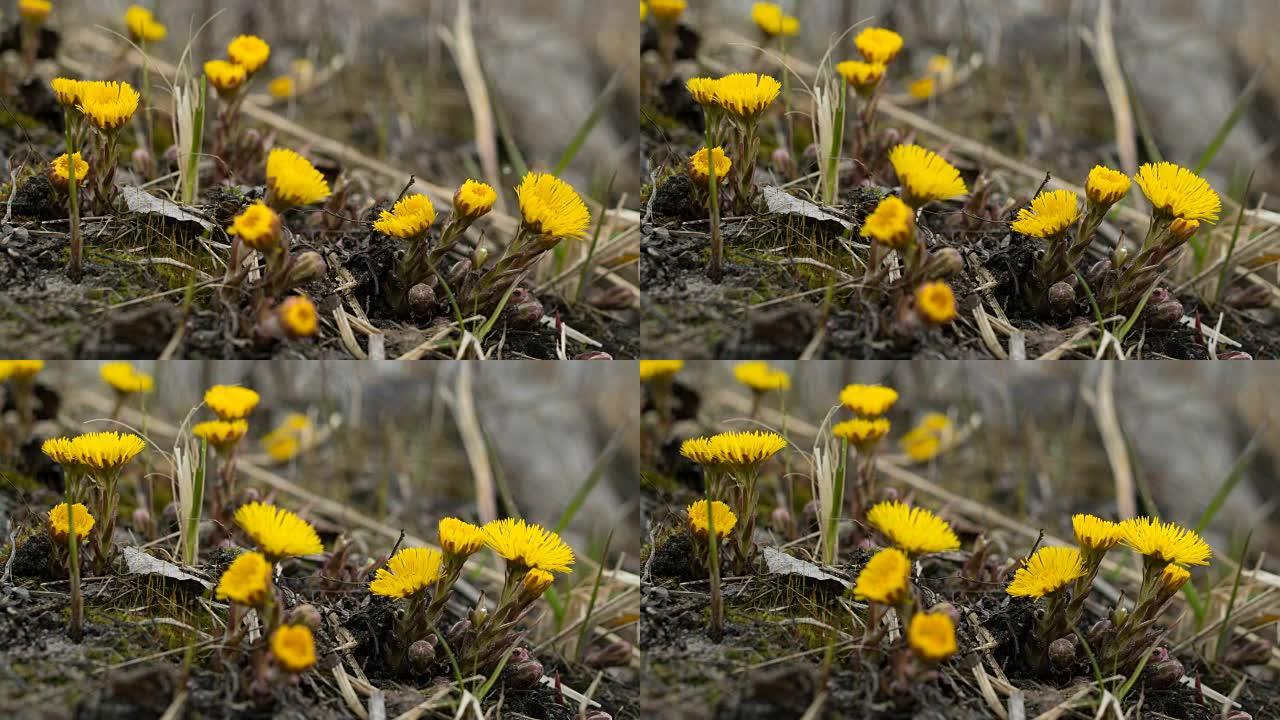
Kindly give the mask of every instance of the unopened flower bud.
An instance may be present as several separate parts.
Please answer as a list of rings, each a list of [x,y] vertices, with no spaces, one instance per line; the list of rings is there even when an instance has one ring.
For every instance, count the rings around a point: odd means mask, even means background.
[[[1128,247],[1123,244],[1119,244],[1113,251],[1110,260],[1113,267],[1117,269],[1123,268],[1130,254]]]
[[[1076,294],[1074,289],[1069,283],[1059,281],[1053,284],[1048,291],[1048,299],[1050,308],[1054,314],[1061,316],[1069,315],[1076,303]]]
[[[140,507],[133,510],[132,517],[133,527],[136,529],[145,530],[151,528],[151,514],[146,508]]]
[[[1273,645],[1269,641],[1260,638],[1256,640],[1238,638],[1231,644],[1223,655],[1223,661],[1227,666],[1239,668],[1265,665],[1270,661]]]
[[[300,254],[291,261],[286,277],[286,290],[300,286],[322,277],[327,273],[327,266],[323,258],[317,252],[308,251]]]
[[[523,328],[535,328],[545,313],[542,303],[528,291],[519,290],[516,294],[523,292],[523,296],[518,304],[513,304],[508,312],[508,322],[512,327]],[[515,301],[515,293],[511,299]]]
[[[953,625],[959,625],[961,618],[958,610],[951,602],[941,602],[932,606],[929,610],[930,613],[939,613],[946,614],[952,621]]]
[[[162,156],[163,161],[168,168],[175,168],[178,166],[179,152],[177,145],[170,145],[165,151]]]
[[[774,529],[788,534],[792,524],[792,518],[790,512],[784,507],[776,507],[771,514],[771,522]]]
[[[1117,251],[1111,260],[1106,259],[1095,262],[1088,270],[1085,274],[1085,279],[1088,285],[1096,290],[1107,278],[1113,267],[1120,267],[1120,265],[1114,263],[1114,259],[1121,253]]]
[[[1156,688],[1168,688],[1176,685],[1185,673],[1182,663],[1175,658],[1169,658],[1157,663],[1153,666],[1149,666],[1146,675],[1146,681],[1149,687]]]
[[[245,489],[240,493],[244,503],[258,502],[261,498],[261,493],[256,487],[250,487]]]
[[[472,266],[476,268],[483,268],[489,256],[489,252],[488,248],[481,244],[478,244],[473,252],[471,260]]]
[[[1234,350],[1223,352],[1218,353],[1218,360],[1252,360],[1253,358],[1250,354],[1244,351]]]
[[[608,353],[601,351],[590,351],[578,355],[574,357],[574,360],[613,360],[613,357]]]
[[[771,160],[774,171],[781,176],[788,177],[792,176],[795,172],[792,166],[792,155],[784,148],[778,148],[772,154]]]
[[[430,318],[434,313],[436,298],[435,291],[428,285],[420,283],[410,288],[407,297],[409,308],[415,318],[421,320]]]
[[[308,603],[304,603],[293,608],[288,615],[288,623],[295,625],[305,625],[311,629],[316,630],[320,627],[321,621],[321,615],[316,607]]]
[[[1243,710],[1232,710],[1224,716],[1224,720],[1254,720],[1251,714]]]
[[[139,148],[134,150],[131,156],[132,167],[135,173],[143,177],[149,178],[155,176],[155,159],[152,153],[144,148]]]
[[[1262,285],[1250,285],[1245,287],[1234,286],[1225,291],[1223,295],[1224,304],[1237,309],[1259,309],[1269,307],[1273,301],[1273,296],[1270,288]]]
[[[535,659],[529,659],[514,665],[508,664],[506,682],[509,687],[517,689],[529,689],[535,687],[543,675],[544,669],[541,663]]]
[[[1180,321],[1184,314],[1184,308],[1178,300],[1170,300],[1159,305],[1149,308],[1147,314],[1149,324],[1154,327],[1173,327]]]
[[[945,247],[938,250],[931,255],[925,269],[927,279],[932,280],[942,279],[957,274],[962,270],[964,265],[962,256],[956,248]]]
[[[451,267],[446,275],[446,279],[450,287],[454,288],[456,293],[458,288],[463,282],[473,266],[471,260],[464,259],[457,262]]]
[[[624,641],[617,641],[588,651],[584,656],[584,662],[589,666],[597,668],[616,667],[622,667],[629,664],[632,654],[632,646]]]
[[[420,673],[426,673],[434,663],[436,655],[434,644],[426,640],[417,640],[410,645],[408,652],[408,658],[410,663],[414,670]]]
[[[605,711],[596,709],[598,710],[592,710],[586,713],[583,720],[613,720],[612,715]]]
[[[468,619],[473,627],[479,627],[485,624],[489,616],[489,611],[483,605],[479,605],[470,611]]]
[[[1170,229],[1173,237],[1179,244],[1187,242],[1198,230],[1201,224],[1196,220],[1187,220],[1180,218],[1175,218],[1171,224]]]
[[[1076,647],[1066,638],[1060,638],[1050,643],[1048,650],[1048,656],[1054,667],[1061,671],[1069,670],[1075,663],[1076,659]]]
[[[1094,647],[1100,646],[1110,633],[1113,627],[1112,622],[1107,619],[1102,619],[1097,621],[1092,625],[1087,634],[1087,639],[1090,645]]]
[[[450,645],[455,647],[461,645],[460,641],[471,631],[472,625],[470,620],[465,619],[455,622],[446,633],[446,638]]]

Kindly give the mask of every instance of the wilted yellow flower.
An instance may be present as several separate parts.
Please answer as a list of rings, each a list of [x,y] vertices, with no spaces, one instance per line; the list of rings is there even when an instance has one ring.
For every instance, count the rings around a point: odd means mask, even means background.
[[[208,61],[204,65],[204,71],[209,83],[223,96],[231,96],[242,87],[248,78],[248,73],[244,66],[223,60],[219,59]]]
[[[751,361],[737,364],[734,369],[734,377],[739,382],[756,392],[784,391],[790,388],[790,375],[783,370],[771,367],[766,361]]]
[[[292,98],[296,93],[296,84],[294,79],[290,76],[286,75],[282,75],[271,80],[268,84],[268,92],[274,98],[282,100]]]
[[[685,509],[690,525],[694,533],[700,537],[705,538],[709,536],[710,528],[713,523],[717,538],[723,538],[728,536],[736,525],[737,517],[727,504],[720,501],[712,501],[709,514],[706,500],[702,499],[694,502]]]
[[[201,422],[193,426],[192,433],[195,437],[203,439],[220,451],[228,449],[236,444],[247,433],[248,425],[246,420],[225,421],[221,420]]]
[[[639,376],[641,382],[647,382],[656,379],[669,379],[681,370],[685,362],[681,360],[639,360]]]
[[[718,80],[706,77],[695,77],[689,79],[686,83],[686,88],[695,102],[704,107],[716,105]]]
[[[246,606],[258,606],[264,601],[271,584],[272,566],[260,552],[246,551],[238,555],[221,575],[215,593],[217,598],[227,600]]]
[[[902,144],[890,149],[889,158],[901,183],[904,202],[916,210],[932,201],[950,199],[965,194],[968,190],[957,169],[936,153],[916,145]]]
[[[497,194],[494,188],[488,184],[471,179],[467,179],[456,192],[453,199],[454,214],[472,221],[476,220],[490,212],[497,199]]]
[[[858,575],[854,589],[855,598],[887,605],[895,605],[905,597],[909,586],[910,560],[903,552],[895,548],[886,548],[878,551],[866,564]]]
[[[757,2],[753,5],[751,15],[753,21],[762,32],[770,37],[779,36],[793,36],[799,33],[799,22],[797,18],[786,15],[780,6],[771,2]]]
[[[569,573],[575,560],[573,550],[556,534],[536,524],[527,523],[522,519],[505,518],[487,523],[482,529],[488,546],[507,561],[523,568],[535,568],[550,572]]]
[[[1182,242],[1188,241],[1198,230],[1200,226],[1200,222],[1196,220],[1189,220],[1181,218],[1175,218],[1170,226],[1170,231],[1175,238]]]
[[[1041,547],[1028,558],[1024,566],[1016,571],[1013,579],[1005,589],[1010,596],[1039,598],[1062,589],[1076,579],[1085,575],[1086,571],[1081,554],[1078,549],[1058,546]]]
[[[782,87],[778,81],[770,76],[753,73],[735,73],[719,78],[715,86],[715,101],[718,107],[742,122],[751,122],[758,118],[774,101],[781,91]]]
[[[1195,532],[1171,522],[1163,523],[1156,519],[1140,517],[1123,520],[1120,524],[1120,530],[1123,542],[1141,554],[1160,562],[1184,565],[1208,565],[1212,555],[1212,551],[1206,542]]]
[[[1131,180],[1125,173],[1098,165],[1093,167],[1088,175],[1086,183],[1086,193],[1088,198],[1094,202],[1108,207],[1113,205],[1125,196],[1131,187]]]
[[[1109,550],[1119,543],[1122,538],[1119,524],[1088,514],[1074,514],[1071,519],[1075,538],[1079,546],[1084,549],[1094,551],[1105,551]]]
[[[244,67],[249,75],[253,75],[267,63],[270,55],[270,46],[260,38],[252,35],[241,35],[234,39],[228,44],[227,53],[231,61]]]
[[[675,21],[683,14],[687,7],[687,0],[649,0],[650,11],[657,20],[669,22]]]
[[[1031,202],[1030,207],[1025,207],[1019,210],[1016,221],[1012,223],[1012,230],[1025,235],[1046,239],[1053,239],[1059,237],[1077,221],[1080,213],[1078,199],[1074,193],[1068,190],[1055,190],[1041,193]]]
[[[535,568],[529,571],[521,580],[520,591],[522,598],[528,602],[541,596],[554,582],[554,574]]]
[[[887,29],[875,27],[868,27],[860,32],[854,39],[855,46],[867,61],[886,64],[892,61],[903,47],[903,37],[895,32]]]
[[[42,360],[5,360],[0,362],[0,382],[10,379],[21,381],[31,381],[44,367],[46,363]]]
[[[719,465],[720,461],[715,445],[709,437],[689,438],[681,443],[680,454],[695,463],[705,466]]]
[[[117,131],[130,121],[139,106],[140,96],[130,84],[121,82],[86,82],[81,84],[78,108],[93,125],[103,132]]]
[[[929,662],[939,662],[948,658],[956,653],[957,649],[954,624],[950,616],[942,612],[920,612],[913,615],[908,630],[908,643],[917,656]]]
[[[53,507],[47,514],[50,531],[54,540],[62,542],[66,541],[71,530],[68,506],[65,502]],[[76,503],[71,506],[74,510],[75,534],[80,541],[86,538],[94,526],[95,520],[84,504]]]
[[[1161,573],[1160,582],[1161,589],[1171,594],[1181,589],[1190,578],[1190,571],[1177,564],[1168,564]]]
[[[51,162],[48,169],[48,177],[52,184],[61,191],[65,191],[69,188],[73,162],[77,186],[83,185],[86,181],[90,168],[89,164],[83,160],[81,153],[77,152],[73,157],[73,161],[64,153]]]
[[[884,245],[900,251],[908,247],[914,238],[915,228],[914,211],[898,197],[890,195],[881,200],[873,212],[865,219],[860,235],[871,238]]]
[[[578,193],[566,182],[550,174],[529,172],[516,189],[524,223],[537,234],[559,238],[582,238],[590,225],[590,213]]]
[[[207,390],[203,398],[206,405],[223,420],[234,420],[246,418],[258,404],[260,397],[257,392],[241,386],[229,385],[215,385]]]
[[[72,438],[64,437],[46,439],[42,444],[41,452],[55,462],[66,467],[74,467],[80,464],[75,445]]]
[[[442,575],[442,554],[432,549],[415,547],[402,549],[390,558],[384,567],[378,569],[374,578],[369,585],[370,593],[395,598],[406,598],[425,589],[437,581]]]
[[[912,81],[907,88],[911,96],[920,99],[927,99],[933,96],[936,88],[936,80],[931,76],[925,76]]]
[[[886,65],[876,62],[844,61],[836,64],[836,70],[859,95],[866,96],[879,85],[883,78],[886,70]]]
[[[454,517],[445,517],[438,522],[438,540],[439,544],[446,554],[458,557],[466,557],[472,555],[485,545],[485,537],[483,529],[473,524]]]
[[[396,202],[391,211],[383,210],[380,215],[380,219],[373,224],[374,229],[379,233],[403,239],[411,239],[423,235],[435,221],[436,213],[431,201],[427,196],[420,194],[411,194]]]
[[[294,339],[310,337],[316,334],[318,327],[318,316],[315,306],[309,298],[301,295],[293,295],[284,300],[277,308],[277,315],[281,326],[289,337]]]
[[[52,4],[50,0],[19,0],[19,14],[24,21],[34,24],[39,24],[43,23],[52,10]]]
[[[273,632],[270,640],[273,658],[283,670],[294,673],[300,673],[309,669],[316,661],[314,639],[311,629],[305,625],[282,625]]]
[[[78,105],[84,82],[79,80],[62,77],[51,79],[51,88],[59,104],[65,107],[74,107]]]
[[[1204,179],[1187,169],[1170,162],[1143,164],[1134,178],[1158,214],[1189,220],[1217,222],[1222,205],[1219,196]]]
[[[867,520],[878,529],[895,545],[909,555],[915,555],[956,550],[960,545],[958,538],[947,522],[926,509],[918,507],[912,507],[897,501],[880,502],[867,512]]]
[[[697,186],[704,187],[708,185],[711,171],[711,165],[708,161],[708,148],[704,147],[689,158],[688,171],[690,177]],[[726,177],[731,168],[732,163],[721,147],[714,147],[710,153],[718,182]]]
[[[867,419],[863,418],[855,418],[838,423],[832,427],[832,435],[837,438],[844,439],[860,448],[870,447],[888,434],[890,427],[890,421],[884,418]]]
[[[127,394],[152,392],[154,385],[154,380],[150,374],[137,370],[132,364],[125,362],[109,362],[100,367],[100,377],[118,393]]]
[[[164,39],[167,34],[167,28],[156,19],[151,11],[138,5],[132,5],[127,10],[124,17],[125,24],[131,38],[136,43],[157,42]]]
[[[321,553],[323,549],[322,543],[314,528],[308,523],[290,511],[263,502],[253,502],[241,506],[234,514],[235,521],[250,537],[264,554],[271,558],[280,558]]]
[[[787,443],[785,439],[776,433],[765,431],[749,431],[741,432],[733,431],[716,434],[710,438],[715,452],[721,464],[740,469],[744,469],[758,466],[786,447]]]
[[[925,282],[916,290],[915,295],[916,308],[926,321],[935,325],[941,325],[951,322],[956,316],[956,305],[953,291],[947,283],[940,281]]]
[[[842,389],[839,398],[842,405],[861,416],[866,417],[875,417],[880,416],[888,412],[896,402],[899,396],[896,390],[887,386],[877,385],[851,384]]]
[[[133,434],[107,431],[82,434],[72,439],[72,447],[79,464],[96,471],[108,473],[119,470],[145,449],[146,445],[142,438]]]
[[[282,148],[276,148],[271,151],[268,157],[266,174],[269,188],[273,199],[282,204],[293,206],[307,205],[323,201],[329,197],[331,190],[322,173],[316,169],[312,163],[294,151]]]
[[[263,202],[257,200],[234,218],[233,223],[227,232],[240,238],[243,243],[254,250],[266,253],[279,245],[281,222],[278,214]]]

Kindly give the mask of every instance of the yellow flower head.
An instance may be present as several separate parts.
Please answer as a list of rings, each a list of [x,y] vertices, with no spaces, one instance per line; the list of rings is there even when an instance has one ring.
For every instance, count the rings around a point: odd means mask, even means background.
[[[831,429],[834,437],[846,440],[856,446],[862,448],[870,447],[887,435],[890,429],[890,421],[884,418],[867,419],[863,418],[854,418],[837,424]]]
[[[290,511],[263,502],[253,502],[241,506],[234,514],[235,521],[249,536],[263,553],[271,558],[279,558],[315,554],[323,552],[323,545],[314,527]]]
[[[901,183],[905,204],[917,209],[932,201],[947,200],[965,194],[968,190],[957,169],[936,153],[916,145],[902,144],[890,149],[889,158]]]
[[[485,183],[471,179],[467,179],[456,192],[453,199],[454,212],[457,216],[474,221],[490,212],[496,201],[497,194],[493,187]]]
[[[154,387],[154,380],[150,374],[137,370],[132,364],[125,362],[111,362],[103,365],[100,369],[100,377],[117,392],[122,394],[143,393],[151,393]]]
[[[123,19],[131,39],[136,43],[157,42],[164,39],[167,34],[167,28],[162,24],[158,22],[151,11],[138,5],[132,5],[127,10]]]
[[[370,582],[369,589],[373,594],[394,598],[406,598],[425,589],[437,581],[442,575],[442,556],[440,552],[427,548],[412,547],[400,550],[387,561],[386,566],[378,569],[374,579]]]
[[[270,46],[260,38],[252,35],[241,35],[231,41],[227,47],[227,55],[233,63],[243,66],[249,75],[253,75],[266,64],[270,56]]]
[[[62,77],[51,79],[51,88],[59,104],[65,107],[76,107],[80,101],[80,95],[83,89],[85,83],[79,80]]]
[[[715,102],[725,112],[742,122],[753,122],[774,102],[783,87],[778,81],[770,76],[751,73],[736,73],[722,77],[716,81],[715,92]]]
[[[318,316],[315,306],[309,298],[301,295],[294,295],[284,300],[277,309],[277,315],[281,326],[289,337],[294,339],[310,337],[316,334],[318,327]]]
[[[916,308],[926,321],[935,325],[942,325],[951,322],[956,316],[956,304],[953,291],[947,283],[940,281],[932,281],[921,285],[916,291],[915,296]]]
[[[535,568],[550,572],[569,573],[575,560],[573,550],[556,534],[536,524],[527,523],[522,519],[506,518],[489,522],[482,528],[486,543],[491,549],[510,563],[526,568]]]
[[[301,447],[302,439],[311,433],[313,429],[310,421],[304,414],[294,412],[288,415],[282,424],[262,437],[260,441],[263,448],[274,461],[281,462],[288,461],[296,455]]]
[[[946,55],[934,55],[929,60],[927,64],[927,70],[931,73],[941,75],[945,74],[952,69],[952,62]]]
[[[708,511],[707,500],[703,499],[694,502],[685,509],[692,531],[698,536],[704,538],[708,537],[712,523],[718,538],[723,538],[728,536],[736,525],[737,517],[727,504],[720,501],[712,501],[709,516]]]
[[[1181,218],[1175,218],[1170,226],[1170,230],[1174,237],[1182,242],[1188,241],[1198,230],[1200,226],[1200,222],[1196,220],[1188,220]]]
[[[1170,563],[1181,565],[1208,565],[1212,555],[1210,547],[1197,533],[1171,522],[1163,523],[1156,519],[1141,517],[1124,520],[1119,524],[1123,542],[1141,554],[1159,562]]]
[[[1093,167],[1088,175],[1086,183],[1086,194],[1089,200],[1107,207],[1113,205],[1125,196],[1131,187],[1131,179],[1124,173],[1099,165]]]
[[[948,658],[957,652],[954,623],[948,614],[941,612],[920,612],[913,615],[908,630],[908,643],[917,656],[928,662],[939,662]]]
[[[53,507],[47,515],[50,532],[55,541],[65,542],[70,532],[70,522],[68,506],[65,502]],[[95,520],[84,504],[76,503],[72,506],[74,510],[75,532],[79,540],[86,538],[94,526]]]
[[[702,437],[688,439],[682,442],[680,450],[682,456],[699,465],[708,466],[718,465],[720,461],[715,445],[710,437]]]
[[[52,10],[52,4],[50,0],[19,0],[19,14],[25,22],[35,24],[39,24],[43,23]]]
[[[234,385],[215,385],[207,390],[203,398],[206,405],[223,420],[234,420],[246,418],[258,404],[260,397],[258,393],[250,389]]]
[[[644,0],[640,0],[640,20],[643,22],[646,18],[648,13],[648,9],[647,5]]]
[[[670,22],[677,20],[685,12],[687,5],[686,0],[649,0],[650,10],[656,19],[663,21]]]
[[[1044,192],[1034,198],[1030,206],[1022,208],[1019,212],[1016,220],[1011,226],[1014,231],[1022,234],[1045,239],[1057,238],[1074,224],[1078,219],[1080,214],[1077,196],[1069,190],[1057,190]]]
[[[861,416],[866,417],[878,417],[888,412],[896,402],[899,396],[896,390],[887,386],[875,385],[851,384],[842,389],[839,399],[842,405]]]
[[[753,4],[751,15],[753,21],[765,35],[772,37],[779,36],[796,36],[799,31],[799,22],[797,18],[786,15],[780,6],[771,2],[757,2]]]
[[[783,437],[775,433],[767,431],[752,431],[738,432],[718,433],[710,438],[717,456],[721,464],[738,468],[751,468],[761,464],[786,447],[787,443]]]
[[[1109,550],[1119,543],[1122,538],[1119,524],[1088,514],[1074,514],[1072,518],[1073,531],[1078,545],[1085,550],[1096,551],[1105,551]]]
[[[918,99],[927,99],[933,96],[936,88],[936,80],[931,76],[926,76],[917,79],[911,82],[908,89],[911,96]]]
[[[909,586],[910,561],[906,554],[895,548],[885,548],[877,552],[866,564],[858,575],[854,589],[855,598],[887,605],[895,605],[905,597]]]
[[[955,550],[960,547],[960,541],[948,523],[924,508],[912,507],[897,501],[880,502],[867,512],[867,520],[896,546],[910,555],[915,555]]]
[[[103,132],[112,132],[118,130],[127,124],[137,110],[140,100],[140,95],[130,84],[121,82],[86,82],[81,84],[78,108],[93,125]]]
[[[268,157],[266,174],[269,188],[274,199],[286,205],[295,206],[307,205],[323,201],[329,197],[331,190],[322,173],[308,160],[292,150],[277,147],[271,151]]]
[[[548,572],[536,568],[531,570],[521,579],[520,590],[522,596],[525,600],[530,601],[539,597],[554,583],[554,575]]]
[[[17,381],[30,382],[37,374],[43,370],[45,364],[43,360],[5,360],[0,362],[0,382],[10,379]]]
[[[1018,569],[1006,589],[1009,596],[1039,598],[1062,589],[1076,579],[1085,575],[1086,571],[1080,551],[1075,548],[1055,546],[1048,546],[1040,548],[1027,559],[1024,566]]]
[[[869,237],[886,246],[901,251],[908,247],[914,238],[915,228],[914,211],[898,197],[890,195],[881,200],[875,209],[865,220],[860,233],[862,237]]]
[[[244,606],[259,606],[265,599],[271,584],[272,566],[260,552],[246,551],[238,555],[221,575],[215,593],[217,598],[231,601]]]
[[[145,441],[139,436],[129,433],[107,432],[93,432],[78,436],[72,440],[73,451],[76,455],[78,464],[97,471],[110,473],[119,470],[145,449]]]
[[[204,64],[204,72],[210,84],[223,96],[230,96],[240,89],[248,79],[248,74],[244,66],[220,59],[208,61]]]
[[[867,95],[879,85],[886,73],[886,65],[878,62],[844,61],[836,64],[836,70],[859,95]]]
[[[66,467],[74,467],[80,465],[79,456],[73,439],[66,437],[46,439],[42,444],[41,452],[55,462]]]
[[[686,83],[686,88],[695,102],[701,106],[706,107],[716,105],[718,80],[706,77],[695,77],[689,79]]]
[[[1170,162],[1143,164],[1134,178],[1157,213],[1187,220],[1215,222],[1219,219],[1221,204],[1219,196],[1204,179],[1187,169]]]
[[[451,517],[445,517],[438,522],[438,543],[446,554],[458,557],[466,557],[472,555],[485,545],[485,536],[482,528],[457,518]]]
[[[1179,565],[1171,564],[1165,567],[1161,574],[1160,581],[1160,586],[1162,590],[1171,594],[1180,590],[1190,578],[1190,571]]]
[[[764,361],[751,361],[737,364],[734,369],[734,377],[739,382],[756,392],[783,391],[790,389],[790,376],[783,370],[774,368]]]
[[[270,639],[272,655],[278,665],[287,672],[300,673],[309,669],[316,662],[314,639],[311,629],[305,625],[282,625],[273,632]]]
[[[427,196],[420,194],[412,194],[403,198],[396,203],[391,211],[382,211],[379,220],[372,225],[377,232],[402,239],[411,239],[423,235],[435,221],[436,213],[432,203]]]
[[[641,383],[657,379],[668,380],[682,369],[685,361],[679,360],[639,360],[639,375]]]
[[[81,153],[76,152],[71,160],[65,152],[50,163],[47,174],[52,184],[60,190],[64,191],[69,188],[73,163],[77,186],[83,185],[86,181],[90,168],[89,164],[83,160]]]
[[[248,425],[247,420],[224,421],[222,420],[201,422],[192,427],[192,432],[194,436],[205,440],[219,450],[227,449],[235,445],[247,433]]]
[[[867,61],[886,64],[892,61],[903,47],[903,37],[895,32],[887,29],[875,27],[868,27],[860,32],[854,39],[855,46]]]
[[[688,164],[688,172],[690,177],[697,186],[706,186],[709,182],[712,164],[708,162],[708,149],[704,147],[690,157]],[[721,147],[714,147],[710,154],[714,166],[717,182],[723,179],[731,169],[732,163]]]
[[[276,99],[283,100],[291,98],[296,94],[296,82],[291,76],[283,75],[272,79],[268,84],[268,91],[271,96]]]
[[[516,189],[524,223],[537,234],[559,238],[582,238],[590,224],[590,214],[583,200],[569,184],[550,174],[529,172]]]
[[[920,422],[903,436],[899,441],[899,446],[913,461],[920,462],[928,461],[937,455],[941,448],[943,439],[950,436],[952,428],[951,420],[946,416],[940,413],[933,412],[925,415]]]
[[[254,250],[265,253],[279,245],[281,222],[277,213],[260,200],[248,206],[245,210],[234,218],[233,223],[228,232],[240,238],[243,243]]]

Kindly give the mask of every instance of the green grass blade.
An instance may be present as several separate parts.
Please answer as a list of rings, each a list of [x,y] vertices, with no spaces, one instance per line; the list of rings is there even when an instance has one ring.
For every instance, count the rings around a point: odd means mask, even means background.
[[[1246,538],[1244,546],[1241,552],[1233,582],[1230,598],[1224,614],[1217,644],[1214,653],[1214,659],[1220,662],[1230,637],[1232,612],[1237,598],[1242,574],[1252,533],[1250,532]]]
[[[609,106],[609,103],[621,80],[621,70],[615,72],[600,95],[594,103],[588,115],[559,159],[552,174],[559,176],[571,163],[581,149],[590,133],[598,123]]]
[[[1199,594],[1192,583],[1188,582],[1182,587],[1182,593],[1188,605],[1192,611],[1196,621],[1195,625],[1197,633],[1202,629],[1206,615],[1206,611],[1204,603]]]
[[[1231,262],[1238,239],[1249,195],[1255,174],[1251,172],[1245,186],[1244,192],[1240,196],[1241,200],[1239,209],[1229,245],[1222,265],[1213,303],[1214,307],[1220,307],[1223,293],[1231,278],[1231,272],[1232,266]]]
[[[589,640],[589,636],[591,625],[591,618],[597,598],[608,556],[608,552],[612,539],[612,530],[607,537],[604,547],[601,553],[596,575],[594,581],[591,595],[583,618],[578,641],[575,651],[575,661],[582,662],[584,652]]]

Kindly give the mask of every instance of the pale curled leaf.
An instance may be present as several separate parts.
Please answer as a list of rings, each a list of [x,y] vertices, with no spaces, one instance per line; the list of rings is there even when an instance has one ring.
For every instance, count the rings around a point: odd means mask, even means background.
[[[195,223],[207,230],[212,230],[215,225],[211,221],[169,200],[154,196],[134,186],[123,186],[119,190],[130,212],[138,214],[156,214],[180,222]]]
[[[157,575],[179,581],[196,583],[207,589],[213,588],[213,583],[203,578],[187,572],[177,565],[150,555],[134,547],[124,547],[123,553],[128,573],[135,575]]]
[[[761,194],[765,201],[768,212],[774,214],[797,215],[820,221],[837,223],[846,229],[852,229],[853,225],[850,221],[832,213],[813,203],[793,196],[776,187],[764,186],[761,190]]]
[[[799,576],[819,581],[839,583],[847,589],[852,587],[852,583],[845,579],[827,572],[815,564],[792,556],[769,547],[762,547],[762,554],[769,574]]]

